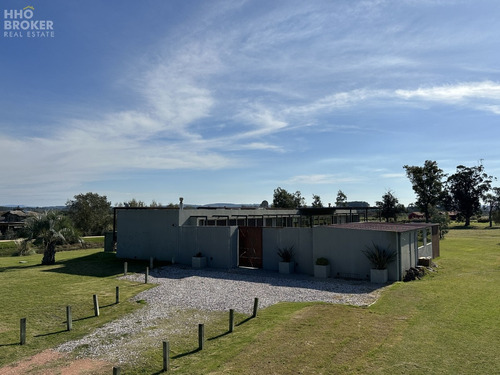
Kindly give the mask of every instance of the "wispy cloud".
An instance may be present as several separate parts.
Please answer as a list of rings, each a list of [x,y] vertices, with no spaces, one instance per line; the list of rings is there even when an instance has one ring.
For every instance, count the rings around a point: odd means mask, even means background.
[[[286,181],[287,183],[294,184],[308,184],[312,185],[325,184],[333,184],[350,182],[354,182],[360,179],[353,177],[339,177],[335,175],[329,174],[312,174],[310,175],[298,175],[291,178]]]

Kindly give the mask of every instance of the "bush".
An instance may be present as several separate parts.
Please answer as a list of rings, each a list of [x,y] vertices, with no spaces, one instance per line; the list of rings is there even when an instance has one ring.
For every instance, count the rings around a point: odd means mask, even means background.
[[[293,246],[289,246],[291,247],[278,248],[277,253],[280,258],[281,258],[282,262],[286,262],[288,263],[292,261],[295,254],[294,253]]]
[[[316,260],[316,265],[322,265],[324,266],[329,265],[329,260],[327,258],[321,257]]]
[[[372,247],[368,247],[363,252],[366,256],[372,265],[376,269],[386,269],[388,265],[396,259],[396,252],[389,250],[389,247],[386,249],[372,242]]]

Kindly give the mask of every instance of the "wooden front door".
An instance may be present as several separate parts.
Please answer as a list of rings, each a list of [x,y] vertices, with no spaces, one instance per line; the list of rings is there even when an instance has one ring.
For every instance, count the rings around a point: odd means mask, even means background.
[[[239,266],[245,267],[262,268],[263,264],[262,237],[262,227],[243,227],[239,226]]]

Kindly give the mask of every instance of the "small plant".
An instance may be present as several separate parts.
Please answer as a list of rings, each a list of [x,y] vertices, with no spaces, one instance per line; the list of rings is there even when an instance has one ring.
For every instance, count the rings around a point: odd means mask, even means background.
[[[329,260],[327,258],[321,257],[316,259],[316,265],[322,265],[324,266],[329,265]]]
[[[35,254],[35,251],[31,249],[31,242],[23,239],[15,239],[14,242],[16,246],[17,250],[17,255],[22,256],[30,255]]]
[[[282,262],[286,262],[288,263],[292,261],[295,254],[293,248],[293,246],[289,246],[291,247],[278,248],[277,253],[280,258],[281,258]]]
[[[203,257],[202,252],[198,252],[193,256],[199,258]]]
[[[389,250],[389,246],[387,249],[374,243],[373,242],[371,247],[367,247],[363,252],[366,256],[374,268],[377,269],[382,270],[387,268],[388,264],[392,263],[396,258],[396,252]]]

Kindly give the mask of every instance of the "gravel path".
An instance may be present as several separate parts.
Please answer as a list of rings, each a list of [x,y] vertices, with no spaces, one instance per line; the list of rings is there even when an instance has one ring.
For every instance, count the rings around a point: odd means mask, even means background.
[[[169,266],[152,270],[147,281],[159,285],[141,293],[133,299],[147,301],[145,307],[118,320],[109,323],[82,339],[68,342],[58,347],[57,351],[70,352],[77,349],[78,357],[105,358],[121,362],[133,360],[134,356],[138,356],[142,347],[173,334],[186,333],[198,324],[210,321],[213,311],[226,311],[230,309],[250,315],[253,309],[254,298],[259,297],[259,308],[263,308],[282,301],[299,302],[314,301],[361,306],[371,305],[378,297],[381,291],[368,282],[331,279],[321,280],[302,275],[286,275],[258,270],[236,269],[227,271],[208,269],[198,270],[181,266]],[[133,274],[124,278],[134,281],[144,282],[144,274]],[[186,310],[191,310],[189,314],[182,312]]]

